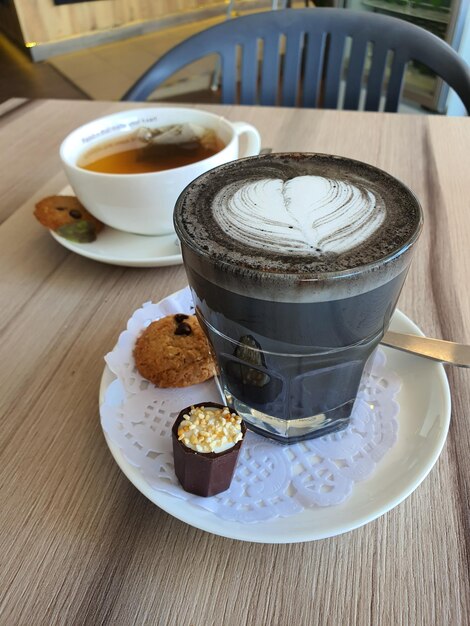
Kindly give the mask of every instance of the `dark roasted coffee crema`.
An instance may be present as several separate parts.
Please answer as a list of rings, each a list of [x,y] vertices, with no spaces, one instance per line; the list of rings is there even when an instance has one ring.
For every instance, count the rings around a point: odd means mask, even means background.
[[[213,263],[238,265],[240,271],[318,276],[346,272],[374,264],[401,251],[413,242],[420,230],[421,214],[415,198],[407,188],[385,172],[361,162],[320,154],[273,154],[237,161],[215,169],[198,178],[181,196],[176,208],[175,223],[178,234],[197,253],[211,258]]]

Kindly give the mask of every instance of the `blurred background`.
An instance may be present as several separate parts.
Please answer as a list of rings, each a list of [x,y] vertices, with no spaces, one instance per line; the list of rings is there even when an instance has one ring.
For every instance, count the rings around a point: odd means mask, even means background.
[[[469,0],[318,0],[314,3],[309,1],[225,0],[0,0],[0,102],[12,97],[118,100],[143,72],[166,51],[191,35],[221,21],[249,13],[287,8],[334,6],[348,10],[376,12],[394,16],[414,23],[432,32],[449,43],[469,64],[470,60],[470,43]],[[216,58],[206,58],[194,63],[175,75],[151,96],[151,100],[206,103],[217,102],[219,94],[214,78]],[[415,63],[408,68],[404,93],[407,110],[419,112],[462,114],[460,103],[427,68]]]

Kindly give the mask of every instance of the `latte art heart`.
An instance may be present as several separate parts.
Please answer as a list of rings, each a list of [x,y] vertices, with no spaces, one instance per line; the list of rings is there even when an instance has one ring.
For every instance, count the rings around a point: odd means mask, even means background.
[[[217,194],[213,202],[213,215],[221,229],[234,239],[246,245],[281,254],[308,255],[341,254],[363,243],[375,233],[385,219],[386,211],[383,202],[366,188],[343,181],[310,175],[296,177],[286,181],[279,179],[264,179],[251,181],[244,184],[239,182],[230,184]]]

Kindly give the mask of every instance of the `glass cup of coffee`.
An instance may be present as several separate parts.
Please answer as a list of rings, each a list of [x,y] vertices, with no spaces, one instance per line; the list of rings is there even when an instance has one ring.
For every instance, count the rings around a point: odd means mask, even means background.
[[[174,221],[198,318],[211,343],[219,370],[218,382],[227,404],[240,414],[252,430],[285,443],[322,436],[348,426],[365,365],[387,329],[405,279],[423,221],[420,203],[408,188],[384,171],[354,160],[322,154],[291,153],[263,155],[240,160],[216,168],[194,180],[181,194],[176,204]]]

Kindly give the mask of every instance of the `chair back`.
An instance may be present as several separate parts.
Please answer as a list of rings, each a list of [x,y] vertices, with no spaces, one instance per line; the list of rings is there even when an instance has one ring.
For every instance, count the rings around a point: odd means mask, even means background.
[[[407,63],[412,60],[424,64],[454,89],[470,113],[470,75],[468,67],[449,45],[431,33],[415,25],[399,19],[374,13],[330,8],[310,8],[273,11],[248,15],[223,22],[196,34],[173,48],[159,59],[124,96],[124,100],[144,100],[169,77],[189,63],[209,55],[219,54],[221,65],[221,98],[223,103],[338,108],[340,100],[344,109],[357,110],[361,103],[365,110],[397,111],[401,96]]]

